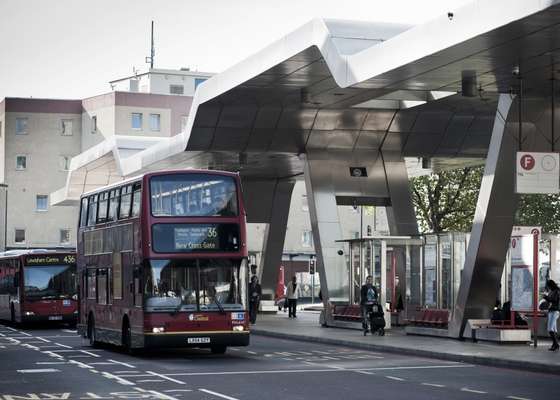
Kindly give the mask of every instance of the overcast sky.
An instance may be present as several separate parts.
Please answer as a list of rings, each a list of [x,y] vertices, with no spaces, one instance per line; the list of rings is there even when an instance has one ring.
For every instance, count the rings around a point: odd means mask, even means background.
[[[132,74],[133,66],[143,71],[148,67],[143,61],[149,53],[150,20],[155,20],[156,48],[155,67],[176,69],[183,67],[209,72],[220,72],[315,17],[418,24],[457,8],[471,0],[201,0],[0,0],[0,97],[83,98],[110,91],[109,81]]]

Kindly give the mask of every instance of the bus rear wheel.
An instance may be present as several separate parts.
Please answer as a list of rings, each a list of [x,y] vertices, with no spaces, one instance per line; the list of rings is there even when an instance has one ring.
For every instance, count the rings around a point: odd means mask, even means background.
[[[223,354],[226,352],[227,348],[226,346],[212,346],[211,349],[212,354]]]

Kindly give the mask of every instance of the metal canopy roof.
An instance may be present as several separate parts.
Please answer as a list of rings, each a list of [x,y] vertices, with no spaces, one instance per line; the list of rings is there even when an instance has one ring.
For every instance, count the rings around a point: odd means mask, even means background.
[[[555,65],[560,57],[560,0],[478,0],[456,11],[451,19],[445,16],[412,28],[386,24],[371,24],[315,19],[236,65],[200,85],[193,102],[186,132],[158,143],[120,162],[119,169],[126,176],[148,170],[183,167],[212,168],[238,171],[247,179],[274,178],[300,175],[303,170],[302,154],[318,152],[364,153],[368,157],[376,158],[379,151],[397,153],[407,157],[432,157],[440,159],[439,167],[460,165],[461,158],[480,159],[486,157],[496,106],[497,94],[517,90],[521,79],[511,72],[519,69],[526,97],[550,93],[550,79],[560,75]],[[470,97],[461,95],[463,77],[474,86]],[[423,105],[407,108],[406,101],[422,99]],[[368,102],[377,108],[368,108]]]

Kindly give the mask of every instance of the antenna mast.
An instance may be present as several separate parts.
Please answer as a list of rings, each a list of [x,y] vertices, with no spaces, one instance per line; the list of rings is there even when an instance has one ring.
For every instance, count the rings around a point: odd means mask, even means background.
[[[150,64],[150,69],[153,69],[154,63],[155,54],[154,39],[154,22],[152,19],[151,24],[151,47],[150,56],[145,58],[145,62]]]

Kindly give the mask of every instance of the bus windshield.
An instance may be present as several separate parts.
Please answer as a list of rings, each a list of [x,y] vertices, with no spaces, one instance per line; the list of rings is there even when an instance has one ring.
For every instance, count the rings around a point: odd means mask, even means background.
[[[207,311],[240,310],[245,309],[246,279],[246,267],[244,262],[226,259],[193,260],[151,260],[145,270],[144,287],[146,311]]]
[[[24,292],[26,298],[35,300],[58,299],[65,299],[76,298],[76,264],[65,264],[67,265],[29,266],[24,266]]]
[[[187,217],[192,216],[238,216],[238,208],[235,181],[232,177],[206,174],[176,174],[172,175],[153,176],[150,181],[151,199],[151,212],[154,217],[169,216]]]

